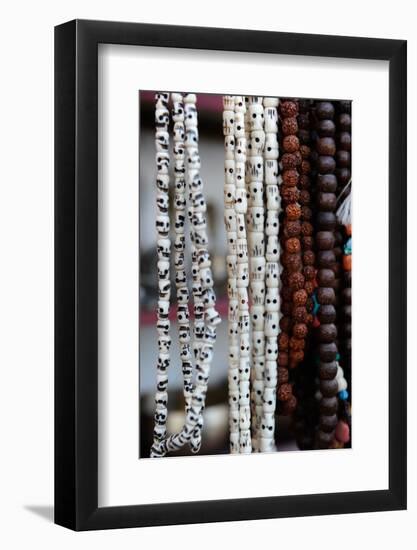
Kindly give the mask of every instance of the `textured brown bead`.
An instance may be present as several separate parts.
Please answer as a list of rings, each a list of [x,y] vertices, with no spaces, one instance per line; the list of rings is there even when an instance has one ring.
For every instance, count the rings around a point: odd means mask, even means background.
[[[284,170],[292,169],[295,168],[301,164],[301,157],[295,153],[284,153],[281,158],[282,165]]]
[[[334,107],[332,103],[327,101],[321,101],[316,103],[316,115],[318,119],[332,119],[334,116]]]
[[[337,346],[334,342],[332,343],[321,343],[319,346],[319,354],[320,360],[326,362],[335,361],[336,359],[337,352],[338,352]]]
[[[311,180],[309,176],[305,174],[301,174],[300,176],[299,183],[299,188],[302,189],[309,189],[311,186]]]
[[[317,140],[316,144],[316,148],[319,154],[321,155],[325,155],[334,156],[336,152],[336,145],[334,139],[331,137],[322,137]]]
[[[295,306],[301,306],[306,305],[308,295],[305,289],[301,289],[296,291],[295,291],[293,295],[293,302]]]
[[[313,251],[309,250],[308,250],[304,252],[303,257],[303,261],[304,265],[311,265],[313,266],[315,262],[315,255]]]
[[[305,346],[305,342],[304,338],[299,338],[291,337],[290,340],[290,349],[294,351],[300,351],[304,350]]]
[[[349,114],[347,113],[341,113],[337,118],[338,127],[343,131],[349,131],[351,127],[351,118]]]
[[[290,253],[297,253],[301,251],[301,243],[299,239],[295,237],[293,237],[286,240],[285,245],[285,249]]]
[[[337,221],[336,216],[334,212],[318,212],[317,217],[316,219],[318,228],[322,230],[328,230],[332,231],[336,227]]]
[[[302,244],[303,248],[305,251],[310,250],[312,250],[314,246],[314,240],[312,236],[304,235],[306,236],[302,236]]]
[[[314,302],[310,295],[309,296],[306,303],[306,307],[309,314],[312,312],[314,306]],[[311,281],[306,281],[305,286],[305,290],[309,293],[310,293],[309,289],[309,285],[310,285],[314,284],[310,282]],[[312,317],[311,319],[309,318],[308,322],[312,321]],[[314,285],[312,287],[312,291],[314,291]]]
[[[321,401],[319,406],[320,412],[321,414],[326,415],[332,415],[336,413],[338,408],[338,401],[337,397],[324,397]]]
[[[325,432],[329,433],[333,433],[338,421],[338,418],[336,414],[332,414],[334,415],[322,415],[320,418],[319,426],[322,431]]]
[[[333,156],[327,156],[321,155],[318,157],[317,164],[317,169],[320,174],[324,174],[333,173],[335,170],[336,166],[336,162]]]
[[[334,323],[336,320],[336,310],[334,306],[335,305],[328,304],[326,305],[321,305],[318,312],[318,318],[321,324],[322,323]]]
[[[284,224],[283,235],[287,238],[300,236],[301,232],[301,225],[300,221],[296,220],[298,221],[289,221]]]
[[[327,380],[334,379],[337,373],[337,364],[334,360],[330,362],[320,362],[319,367],[319,375],[320,379],[325,380]]]
[[[281,197],[285,204],[289,204],[296,203],[298,202],[300,191],[296,188],[298,187],[281,187]]]
[[[333,271],[330,269],[319,269],[317,273],[317,280],[318,284],[322,287],[331,286],[335,279],[335,275]]]
[[[291,397],[283,403],[282,404],[282,414],[286,416],[288,416],[292,414],[295,410],[297,406],[297,400],[295,396],[291,394]]]
[[[318,205],[320,209],[320,210],[333,212],[335,210],[336,206],[336,197],[335,193],[333,193],[319,192],[318,197]]]
[[[280,109],[281,115],[284,117],[293,117],[297,116],[298,112],[298,104],[293,101],[287,100],[282,102],[281,102],[279,107]]]
[[[284,351],[288,350],[289,342],[289,336],[285,332],[281,332],[278,337],[278,349]]]
[[[313,265],[305,265],[303,269],[303,274],[306,280],[310,281],[314,280],[314,279],[316,275],[316,271]]]
[[[279,385],[281,385],[288,382],[289,377],[289,373],[287,368],[279,367],[278,370],[278,381]]]
[[[338,168],[346,168],[350,167],[351,161],[351,159],[350,152],[342,150],[338,150],[336,154],[336,163]]]
[[[289,356],[289,368],[293,368],[299,364],[304,358],[304,352],[302,349],[298,350],[294,349],[290,351]]]
[[[314,283],[311,281],[306,281],[305,285],[305,289],[306,291],[309,295],[313,294],[315,287]]]
[[[287,352],[281,352],[281,350],[278,354],[278,363],[279,367],[287,367],[289,362],[289,357]]]
[[[309,222],[303,221],[301,225],[301,232],[303,236],[310,236],[313,234],[314,230],[313,225]]]
[[[287,261],[286,266],[289,272],[293,272],[300,271],[302,268],[302,262],[301,255],[297,253],[298,254],[289,254],[288,257]]]
[[[337,395],[338,391],[338,383],[336,379],[331,379],[333,380],[321,380],[320,383],[320,391],[324,397],[333,397]]]
[[[307,336],[308,332],[308,328],[306,324],[304,323],[296,323],[293,328],[293,333],[296,338],[304,338]]]
[[[307,205],[309,204],[311,199],[309,191],[305,190],[301,190],[299,194],[299,201],[301,205]]]
[[[290,316],[282,316],[280,320],[280,328],[283,332],[288,333],[290,332],[292,325],[292,320]]]
[[[283,142],[283,148],[285,152],[293,153],[298,150],[300,145],[298,137],[294,135],[288,135],[284,137]]]
[[[280,401],[284,402],[288,400],[292,395],[292,387],[289,383],[285,383],[281,385],[278,388],[277,396]]]
[[[320,250],[329,250],[334,248],[335,240],[335,238],[333,232],[329,231],[318,231],[315,238],[316,240],[317,248]]]
[[[281,291],[281,296],[284,301],[292,301],[293,290],[288,286],[284,287],[283,287]]]
[[[351,136],[349,132],[343,131],[338,135],[338,140],[337,138],[339,148],[346,151],[350,151],[351,149]]]
[[[290,274],[289,279],[289,287],[294,291],[304,288],[305,280],[303,274],[298,272],[295,272]]]
[[[287,117],[282,120],[282,124],[281,126],[282,130],[282,134],[285,135],[296,134],[298,130],[298,126],[297,119],[294,117]]]
[[[302,306],[298,306],[293,308],[293,313],[292,311],[293,316],[293,320],[297,323],[306,323],[308,318],[308,313],[306,307]]]
[[[291,204],[287,206],[286,205],[285,212],[288,219],[293,221],[296,220],[300,219],[301,215],[301,207],[297,204]]]
[[[319,268],[331,268],[335,262],[336,260],[334,253],[331,249],[326,251],[319,251],[317,255],[317,264]]]
[[[324,137],[333,137],[335,134],[336,129],[335,125],[333,121],[329,119],[326,119],[318,121],[316,129],[319,136]]]
[[[303,174],[309,174],[311,171],[311,165],[309,161],[305,160],[303,160],[300,167],[300,172]]]
[[[319,191],[326,192],[335,193],[337,189],[337,179],[335,175],[333,174],[319,174],[317,177],[317,184]]]
[[[302,204],[301,209],[302,219],[306,221],[310,221],[312,219],[313,215],[312,209],[309,206],[303,205]]]
[[[322,323],[319,328],[318,331],[318,337],[320,342],[323,343],[330,343],[335,341],[337,337],[337,330],[336,325],[332,323],[328,324],[324,324]]]
[[[335,292],[333,288],[329,287],[319,287],[317,290],[317,301],[318,301],[320,305],[326,305],[330,304],[330,305],[334,304],[335,300]]]
[[[289,169],[284,171],[282,176],[283,180],[283,184],[289,187],[292,187],[297,185],[299,180],[299,174],[297,170],[293,169]]]

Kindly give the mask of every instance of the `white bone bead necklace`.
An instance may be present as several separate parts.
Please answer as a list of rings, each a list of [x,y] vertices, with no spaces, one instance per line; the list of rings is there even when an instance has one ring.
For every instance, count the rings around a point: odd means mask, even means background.
[[[151,457],[160,457],[171,451],[175,451],[190,442],[192,452],[199,452],[201,441],[202,418],[216,334],[216,326],[220,321],[220,317],[216,311],[205,218],[206,205],[203,193],[203,183],[200,177],[200,160],[198,146],[198,124],[195,94],[185,94],[184,99],[186,165],[184,165],[182,142],[184,135],[181,94],[173,94],[174,144],[176,193],[175,204],[176,254],[175,258],[177,295],[179,303],[178,317],[180,345],[184,379],[185,410],[186,414],[185,423],[181,431],[167,437],[166,430],[167,406],[167,384],[166,371],[169,365],[170,338],[169,333],[169,262],[170,254],[168,200],[169,178],[168,128],[169,118],[168,104],[169,94],[156,94],[156,126],[158,209],[157,221],[158,239],[158,285],[159,289],[158,312],[159,355],[158,360],[154,440],[151,451]],[[189,196],[188,213],[190,221],[190,233],[192,248],[193,292],[195,319],[194,328],[195,380],[192,386],[192,361],[190,352],[188,310],[188,297],[186,275],[184,265],[184,242],[183,234],[185,222],[185,184],[183,168],[188,182]],[[159,260],[159,254],[163,255],[163,260]],[[160,392],[160,381],[164,390]]]

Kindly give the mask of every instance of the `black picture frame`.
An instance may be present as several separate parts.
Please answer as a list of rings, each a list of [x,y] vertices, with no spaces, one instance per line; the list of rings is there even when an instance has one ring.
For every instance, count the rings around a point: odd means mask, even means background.
[[[377,511],[406,509],[406,172],[406,40],[394,40],[210,28],[187,27],[99,21],[74,20],[55,27],[55,523],[76,530],[85,530],[301,516]],[[325,494],[315,494],[98,508],[98,391],[97,308],[98,238],[98,43],[203,49],[378,60],[389,61],[389,403],[389,489],[383,490]]]

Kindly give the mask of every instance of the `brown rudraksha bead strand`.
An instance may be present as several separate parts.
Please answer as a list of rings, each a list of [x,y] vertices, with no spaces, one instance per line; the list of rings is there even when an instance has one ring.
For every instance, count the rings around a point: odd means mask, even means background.
[[[283,222],[281,226],[280,237],[282,250],[281,261],[283,268],[281,276],[282,283],[281,296],[281,310],[283,315],[280,322],[280,333],[278,337],[278,398],[280,406],[280,412],[285,415],[291,415],[295,409],[297,402],[293,392],[288,369],[296,367],[304,355],[305,341],[301,334],[301,325],[306,326],[307,318],[307,294],[304,288],[304,283],[301,242],[302,230],[299,182],[301,161],[300,144],[297,134],[298,130],[297,116],[298,112],[298,103],[294,100],[284,100],[280,103],[281,141],[281,148],[280,167],[282,171],[282,179],[280,190],[283,212]],[[297,325],[297,333],[299,337],[294,336],[294,329]]]
[[[338,399],[337,364],[336,360],[338,352],[337,341],[336,313],[335,274],[334,268],[336,261],[334,250],[335,244],[337,186],[336,169],[336,145],[334,137],[335,127],[334,121],[335,113],[334,103],[328,101],[317,101],[315,105],[316,127],[317,134],[315,144],[317,156],[316,166],[317,170],[317,186],[316,205],[318,210],[316,223],[317,231],[315,237],[317,256],[317,281],[318,285],[316,297],[318,307],[317,314],[319,325],[317,329],[319,372],[319,389],[317,393],[319,401],[319,422],[316,437],[316,447],[321,448],[328,448],[332,443],[337,423]]]

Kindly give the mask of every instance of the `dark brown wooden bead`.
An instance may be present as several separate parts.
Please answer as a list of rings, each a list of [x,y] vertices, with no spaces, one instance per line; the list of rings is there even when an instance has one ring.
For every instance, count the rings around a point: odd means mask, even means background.
[[[289,357],[287,352],[280,352],[282,351],[278,352],[278,363],[279,367],[287,367],[289,362]]]
[[[332,433],[327,433],[321,430],[320,429],[317,433],[317,445],[319,449],[328,449],[332,442],[334,438],[334,434]]]
[[[351,161],[351,159],[350,152],[342,150],[338,150],[336,153],[336,163],[338,168],[346,168],[350,167]]]
[[[338,421],[338,418],[336,414],[332,414],[334,415],[321,415],[319,425],[320,429],[324,432],[331,433],[333,433]]]
[[[319,191],[326,192],[335,193],[337,189],[337,179],[335,175],[333,174],[319,174],[317,177],[317,186],[319,190]]]
[[[332,173],[335,171],[336,167],[336,162],[333,156],[327,156],[321,155],[318,157],[317,164],[317,169],[320,174],[325,174]]]
[[[280,320],[280,329],[284,332],[289,333],[291,329],[292,325],[292,320],[290,316],[282,316]]]
[[[344,277],[345,285],[347,286],[351,286],[352,278],[352,272],[350,271],[345,271],[344,273]]]
[[[292,301],[293,290],[288,286],[282,288],[281,293],[282,300],[287,301]]]
[[[336,127],[333,121],[329,119],[326,119],[318,121],[317,125],[316,130],[319,136],[324,137],[331,137],[335,136]]]
[[[344,305],[343,308],[343,313],[346,319],[351,319],[351,305]]]
[[[331,415],[336,413],[338,409],[338,401],[337,397],[323,397],[320,403],[319,408],[321,414],[326,415]]]
[[[330,343],[335,341],[337,337],[337,330],[336,325],[332,323],[328,324],[325,324],[321,323],[318,329],[318,337],[320,342],[323,343]]]
[[[292,302],[283,301],[281,304],[281,310],[284,316],[290,316],[292,313],[293,307]]]
[[[329,250],[325,251],[322,251],[318,252],[317,257],[317,264],[319,268],[331,268],[335,262],[336,260],[333,250]]]
[[[349,132],[343,131],[338,135],[338,147],[343,150],[348,151],[352,150],[351,149],[351,136]]]
[[[319,287],[317,290],[317,301],[318,301],[320,305],[333,305],[335,301],[335,293],[333,288],[331,287]]]
[[[313,282],[311,281],[306,281],[305,285],[305,289],[310,296],[314,291],[315,287],[315,286]],[[312,311],[312,307],[311,308],[310,306],[309,311]]]
[[[331,119],[333,118],[335,113],[333,104],[330,102],[326,101],[316,102],[316,115],[318,119]]]
[[[279,367],[278,370],[278,382],[280,385],[288,382],[289,377],[289,373],[287,368]]]
[[[339,101],[338,102],[338,108],[339,112],[343,113],[347,113],[350,114],[351,112],[351,106],[352,102],[349,100],[341,100]]]
[[[324,269],[319,269],[317,273],[317,281],[320,287],[328,287],[332,285],[335,279],[335,275],[333,271],[330,269],[326,268]]]
[[[320,210],[333,212],[335,210],[336,206],[336,197],[335,193],[331,193],[319,192],[318,197],[318,205]]]
[[[351,178],[351,172],[349,168],[339,168],[336,170],[336,174],[339,185],[344,187],[344,186],[348,184],[348,183]]]
[[[316,218],[317,225],[320,230],[333,231],[336,226],[337,222],[336,216],[334,212],[329,212],[325,211],[321,212],[319,211]]]
[[[345,304],[351,305],[351,303],[352,293],[351,288],[345,288],[342,292],[342,297]]]
[[[324,397],[333,397],[337,395],[338,391],[338,383],[336,379],[331,379],[333,380],[321,380],[320,383],[320,391]]]
[[[304,221],[303,221],[301,225],[301,232],[303,236],[310,236],[313,234],[314,230],[313,226],[310,222]]]
[[[334,156],[336,152],[336,145],[334,139],[331,137],[322,137],[317,140],[316,144],[316,148],[319,154],[321,155],[330,156]]]
[[[307,251],[308,250],[312,250],[314,245],[314,241],[313,237],[308,235],[304,235],[303,237],[302,235],[302,242],[303,250]]]
[[[349,114],[347,113],[342,113],[337,116],[338,127],[343,131],[349,131],[351,127],[351,118]]]
[[[336,361],[332,361],[330,362],[320,362],[319,367],[319,375],[320,379],[325,380],[330,380],[335,378],[337,373],[337,365]]]
[[[303,261],[304,265],[312,265],[312,267],[315,263],[315,255],[313,251],[309,250],[308,250],[304,252],[303,257]]]
[[[328,362],[336,360],[336,356],[338,352],[338,350],[337,346],[334,342],[332,343],[321,343],[319,346],[319,356],[321,361]]]
[[[282,404],[282,414],[285,416],[290,416],[295,410],[297,406],[297,400],[295,396],[291,394],[291,397],[284,402]]]
[[[309,113],[300,113],[297,119],[299,127],[303,129],[308,130],[310,127],[310,120]]]
[[[293,117],[288,117],[283,119],[282,120],[282,124],[281,126],[282,130],[282,134],[286,136],[287,135],[296,134],[298,130],[298,127],[297,118]]]
[[[343,326],[343,332],[344,336],[346,336],[351,337],[352,327],[351,328],[351,323],[344,323]]]
[[[301,174],[300,176],[299,183],[299,188],[302,189],[309,189],[311,186],[311,180],[309,176],[305,174]]]
[[[309,191],[305,190],[301,190],[299,194],[299,201],[301,205],[307,205],[309,204],[311,199]]]
[[[320,250],[329,250],[334,248],[335,240],[335,238],[333,232],[329,231],[318,231],[315,238],[316,240],[317,248]]]
[[[325,305],[321,305],[321,306],[318,311],[317,315],[320,322],[321,323],[334,323],[336,320],[336,310],[333,304],[327,304]]]
[[[316,275],[316,271],[314,267],[315,266],[307,265],[303,267],[303,274],[306,280],[307,281],[313,281]]]
[[[298,136],[300,144],[301,145],[307,145],[310,141],[310,133],[308,130],[300,129],[298,132]]]
[[[311,151],[310,147],[307,145],[301,145],[300,148],[300,154],[302,158],[302,159],[306,160],[309,159]]]

